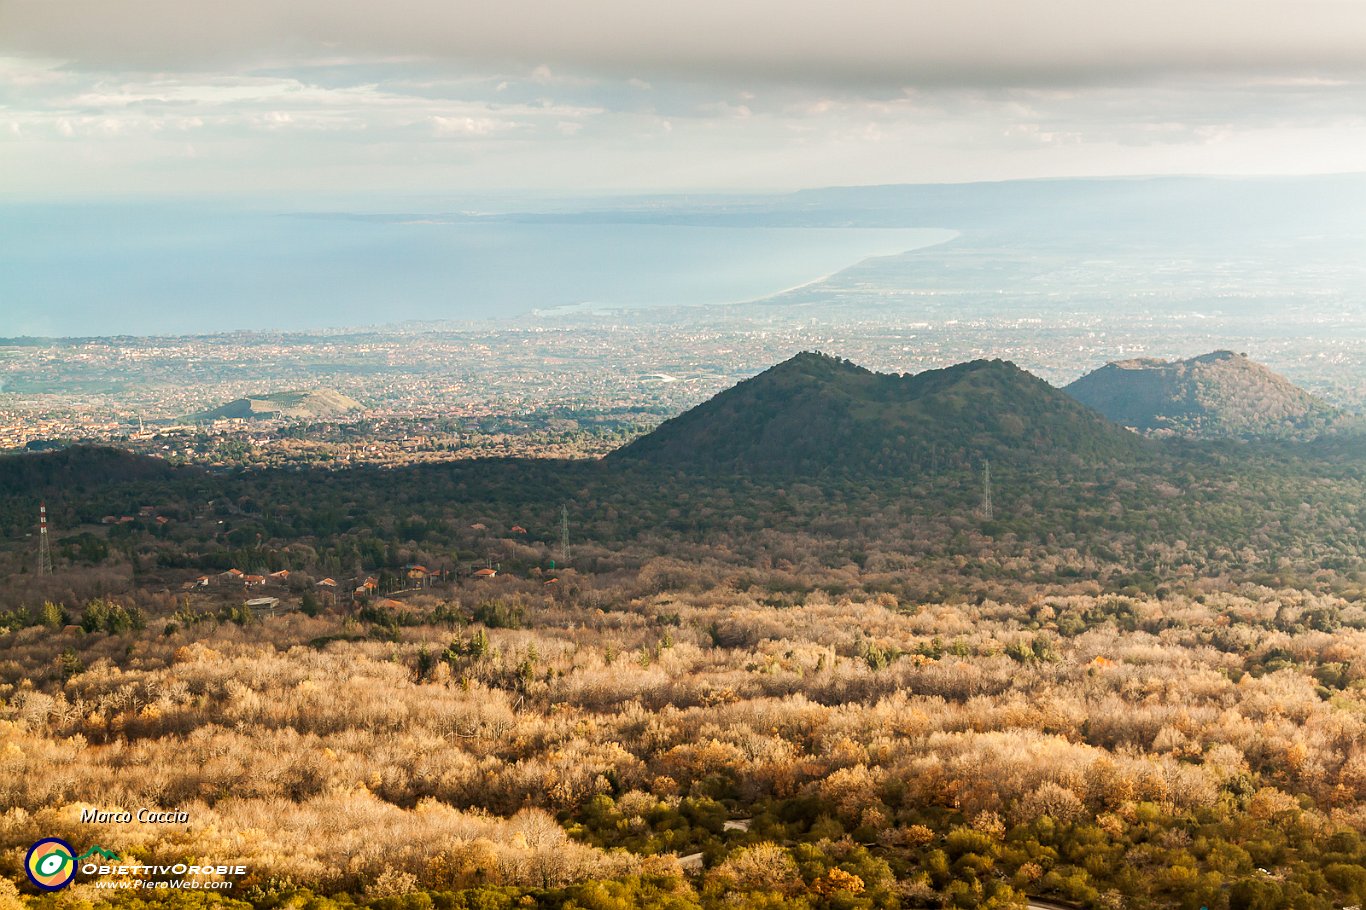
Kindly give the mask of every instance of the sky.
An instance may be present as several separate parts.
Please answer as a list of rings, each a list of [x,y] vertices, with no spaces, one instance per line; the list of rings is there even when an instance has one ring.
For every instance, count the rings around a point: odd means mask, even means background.
[[[1366,158],[1366,3],[1356,0],[839,0],[212,0],[0,0],[0,195],[45,198],[201,195],[299,196],[362,193],[596,193],[777,191],[816,186],[1165,173],[1288,174],[1360,171]]]

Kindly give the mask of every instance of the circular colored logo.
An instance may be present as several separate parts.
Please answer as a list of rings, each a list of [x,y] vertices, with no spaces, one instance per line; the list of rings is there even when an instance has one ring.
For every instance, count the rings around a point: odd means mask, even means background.
[[[46,838],[36,842],[28,851],[25,861],[25,869],[29,878],[36,887],[47,891],[56,891],[68,885],[75,877],[77,866],[75,850],[65,841],[58,838]]]

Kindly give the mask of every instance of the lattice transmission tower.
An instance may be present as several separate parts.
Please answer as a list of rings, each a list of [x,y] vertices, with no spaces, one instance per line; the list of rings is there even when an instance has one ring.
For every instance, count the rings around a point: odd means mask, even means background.
[[[52,575],[54,571],[50,545],[47,515],[45,503],[40,503],[39,550],[39,576],[46,576]]]
[[[568,518],[567,505],[562,503],[560,529],[560,556],[562,564],[567,565],[570,559],[569,521]]]
[[[989,521],[993,520],[994,514],[992,499],[991,476],[989,459],[984,462],[983,493],[981,511],[984,520]]]

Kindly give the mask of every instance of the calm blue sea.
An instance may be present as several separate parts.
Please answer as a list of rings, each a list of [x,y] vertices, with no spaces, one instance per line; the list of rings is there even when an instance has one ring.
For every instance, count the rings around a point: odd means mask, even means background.
[[[418,215],[411,219],[322,217],[188,205],[44,205],[0,206],[0,336],[200,333],[233,330],[291,330],[380,324],[417,319],[536,321],[535,310],[579,304],[646,306],[730,303],[759,298],[818,279],[869,257],[889,255],[947,240],[950,232],[920,229],[703,227],[662,224],[473,222]]]

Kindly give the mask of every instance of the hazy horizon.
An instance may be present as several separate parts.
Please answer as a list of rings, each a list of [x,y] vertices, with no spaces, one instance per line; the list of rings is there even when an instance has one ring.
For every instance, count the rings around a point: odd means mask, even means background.
[[[1085,263],[1121,262],[1113,277],[1196,250],[1188,298],[1213,293],[1247,244],[1290,242],[1315,264],[1288,274],[1284,289],[1295,301],[1343,289],[1324,269],[1354,273],[1366,154],[1366,8],[1327,0],[1216,0],[1111,8],[1068,0],[895,3],[888,0],[728,4],[707,0],[681,7],[594,0],[568,7],[545,0],[516,0],[495,10],[467,1],[403,0],[382,8],[352,0],[249,0],[226,7],[197,0],[109,4],[93,0],[0,1],[0,237],[0,335],[309,328],[376,323],[370,310],[405,319],[505,318],[572,304],[695,306],[746,303],[920,246],[888,244],[891,229],[928,228],[960,234],[964,242],[880,279],[894,296],[929,279],[961,249],[971,249],[984,299],[964,306],[968,317],[1005,292],[984,263],[1021,255],[1047,235]],[[302,214],[546,215],[539,224],[402,229],[360,216],[351,222],[280,218]]]
[[[1218,310],[1229,270],[1241,270],[1245,289],[1274,287],[1287,307],[1322,306],[1325,292],[1345,301],[1366,285],[1356,248],[1366,233],[1366,177],[1355,175],[1248,178],[1158,177],[830,187],[775,194],[659,194],[628,196],[475,195],[322,200],[196,199],[11,203],[0,221],[0,296],[14,304],[0,313],[0,337],[191,334],[244,330],[302,331],[423,321],[517,321],[584,307],[618,309],[628,320],[652,311],[732,306],[767,300],[787,318],[806,318],[790,306],[831,303],[856,309],[856,297],[831,285],[842,273],[875,270],[864,291],[875,289],[908,320],[925,318],[932,288],[955,295],[957,318],[972,318],[1016,306],[1024,316],[1040,308],[1037,291],[1065,252],[1089,271],[1066,279],[1044,312],[1095,308],[1074,292],[1108,284],[1110,302],[1133,298],[1141,286],[1153,291],[1140,306],[1171,312]],[[1033,256],[1041,265],[1029,276],[1008,263]]]
[[[41,336],[196,334],[243,330],[298,331],[410,321],[506,321],[573,306],[625,308],[720,305],[767,297],[817,280],[871,257],[892,255],[950,239],[952,231],[882,228],[820,228],[486,223],[439,221],[434,215],[386,220],[231,211],[210,205],[14,208],[8,225],[0,225],[0,296],[22,303],[0,314],[0,337]]]

